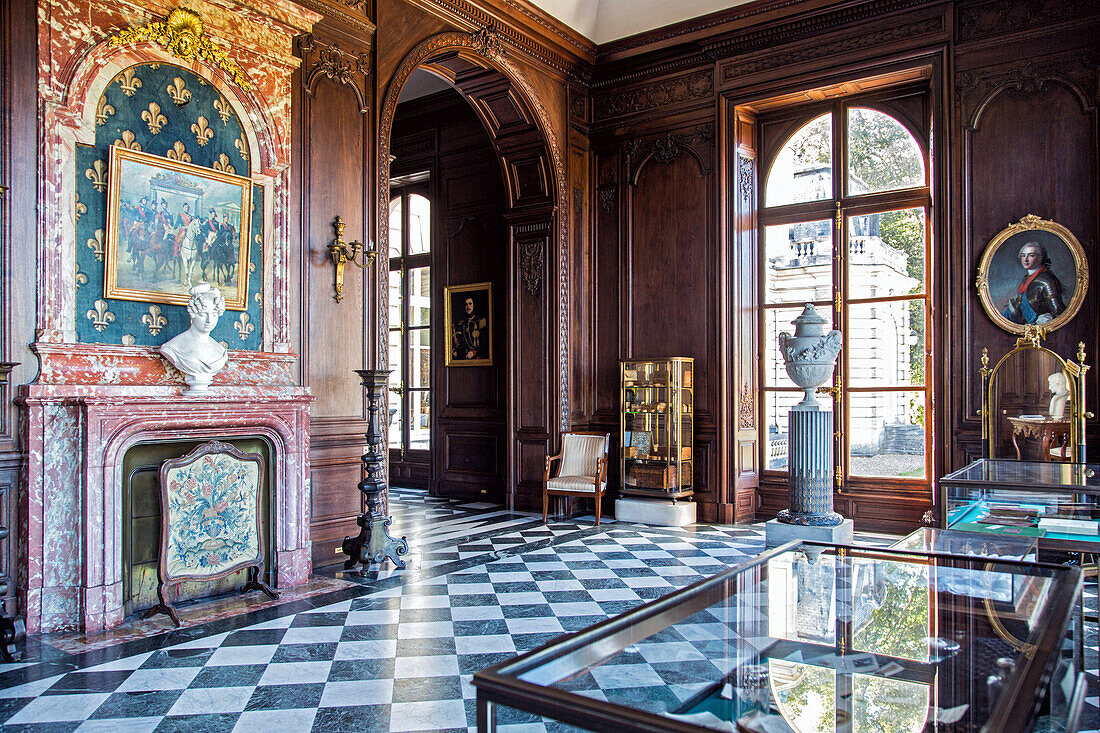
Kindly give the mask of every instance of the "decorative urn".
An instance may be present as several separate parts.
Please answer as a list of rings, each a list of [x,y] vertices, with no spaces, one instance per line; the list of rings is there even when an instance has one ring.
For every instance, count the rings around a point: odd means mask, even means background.
[[[816,388],[830,380],[842,344],[841,332],[836,330],[825,332],[825,325],[829,322],[818,313],[812,304],[806,304],[803,311],[794,321],[795,331],[793,336],[785,332],[779,334],[779,347],[785,362],[787,374],[794,383],[805,392],[805,398],[791,409],[798,411],[821,411],[822,406],[815,396]]]

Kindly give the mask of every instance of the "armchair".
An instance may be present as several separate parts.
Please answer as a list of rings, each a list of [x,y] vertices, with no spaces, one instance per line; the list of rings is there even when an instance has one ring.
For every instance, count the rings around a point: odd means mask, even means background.
[[[602,497],[606,490],[606,479],[607,457],[610,439],[610,434],[595,432],[568,432],[563,434],[561,454],[546,457],[542,498],[544,523],[548,518],[550,495],[568,497],[594,498],[596,526],[600,524]],[[556,475],[551,479],[551,468],[554,461],[561,461]]]

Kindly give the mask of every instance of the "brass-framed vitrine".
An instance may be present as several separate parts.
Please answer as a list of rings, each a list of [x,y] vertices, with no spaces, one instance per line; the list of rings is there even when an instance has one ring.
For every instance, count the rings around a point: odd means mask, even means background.
[[[1094,416],[1085,409],[1085,376],[1089,368],[1085,361],[1085,347],[1083,342],[1079,344],[1075,362],[1041,345],[1046,333],[1039,327],[1029,326],[1013,348],[990,369],[988,351],[983,347],[980,373],[982,381],[982,434],[984,453],[987,458],[1011,458],[1026,460],[1074,462],[1086,462],[1086,419]]]
[[[688,497],[692,495],[694,377],[693,360],[690,356],[647,360],[626,360],[621,362],[621,387],[620,472],[622,493],[673,499]]]

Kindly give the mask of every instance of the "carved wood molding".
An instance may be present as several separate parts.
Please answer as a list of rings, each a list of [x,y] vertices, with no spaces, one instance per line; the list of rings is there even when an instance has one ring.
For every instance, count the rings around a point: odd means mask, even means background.
[[[782,53],[769,53],[753,60],[732,64],[722,69],[722,82],[731,82],[741,77],[767,70],[828,57],[877,45],[945,31],[945,21],[941,15],[916,22],[877,31],[866,33],[835,41],[816,44]]]
[[[740,397],[738,424],[740,429],[752,429],[755,424],[754,392],[750,384],[747,382],[742,385]]]
[[[300,4],[325,16],[330,19],[340,21],[354,28],[365,32],[367,36],[373,39],[376,29],[375,24],[369,19],[374,13],[367,0],[295,0]]]
[[[754,186],[754,163],[753,159],[747,156],[738,154],[738,167],[739,187],[742,200],[747,203],[751,203],[752,201]]]
[[[558,430],[567,430],[569,426],[569,313],[570,293],[569,270],[569,212],[565,162],[551,118],[532,85],[507,56],[488,65],[502,72],[515,87],[538,121],[538,127],[547,148],[555,179],[553,184],[555,206],[548,227],[556,228],[558,268],[557,286],[558,408]],[[406,55],[388,82],[382,105],[378,135],[376,214],[378,247],[382,251],[388,250],[388,228],[380,223],[388,220],[390,168],[390,146],[394,117],[400,92],[413,71],[436,55],[451,50],[477,50],[474,34],[458,32],[436,34],[422,42]],[[388,298],[387,273],[379,267],[376,274],[379,293],[378,345],[377,368],[387,368],[389,351],[383,346],[388,342]]]
[[[1061,85],[1074,94],[1085,111],[1091,111],[1096,107],[1095,99],[1088,93],[1089,83],[1084,74],[1079,74],[1074,78],[1074,61],[1080,63],[1076,70],[1090,68],[1089,59],[1095,65],[1098,54],[1094,51],[1091,56],[1068,59],[1052,59],[1039,63],[1028,60],[1022,63],[985,72],[958,72],[955,82],[956,98],[961,117],[965,122],[966,128],[972,130],[977,129],[984,111],[1001,92],[1010,89],[1022,95],[1032,95],[1043,92],[1051,84]]]
[[[598,190],[598,197],[601,210],[606,214],[610,214],[614,209],[617,198],[618,190],[617,182],[606,186],[601,186]]]
[[[351,87],[355,94],[361,113],[365,113],[370,109],[367,94],[370,70],[370,61],[369,54],[365,52],[355,54],[342,50],[337,43],[327,44],[316,39],[311,32],[298,37],[298,46],[303,56],[303,86],[309,95],[313,97],[317,85],[322,78],[327,78],[338,84]]]
[[[600,120],[634,114],[652,109],[701,100],[712,99],[714,91],[713,74],[711,69],[704,70],[663,80],[646,86],[619,91],[596,97],[593,105],[595,119]]]
[[[659,136],[647,142],[637,139],[629,140],[623,148],[627,158],[628,182],[630,186],[637,186],[641,171],[652,160],[663,163],[668,163],[686,154],[695,160],[699,167],[701,176],[706,176],[710,171],[710,161],[713,138],[713,125],[704,125],[697,128],[695,134],[679,134],[670,132]],[[696,147],[696,141],[703,144],[706,148],[703,154]]]
[[[1095,0],[1030,0],[1024,3],[1013,0],[993,0],[995,1],[960,4],[956,12],[957,22],[957,40],[966,41],[985,36],[1014,32],[1058,20],[1066,20],[1096,12],[1097,6]]]
[[[591,65],[594,61],[592,50],[579,50],[578,55],[584,62],[574,61],[535,40],[531,34],[502,23],[483,9],[466,0],[407,0],[412,4],[435,16],[444,18],[465,27],[468,32],[475,33],[487,28],[496,33],[502,44],[522,53],[568,78],[587,80],[591,77]],[[574,43],[569,40],[568,45],[572,47]]]
[[[706,54],[715,60],[759,50],[771,49],[783,44],[810,39],[853,25],[861,25],[888,14],[925,5],[925,0],[874,0],[872,1],[850,5],[834,11],[806,16],[797,16],[792,20],[777,23],[754,30],[736,32],[699,45]]]

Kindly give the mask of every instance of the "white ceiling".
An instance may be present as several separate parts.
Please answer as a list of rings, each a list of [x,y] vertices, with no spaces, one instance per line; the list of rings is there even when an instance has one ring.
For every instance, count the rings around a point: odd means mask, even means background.
[[[748,0],[531,0],[531,2],[597,44],[608,42],[748,2]]]

